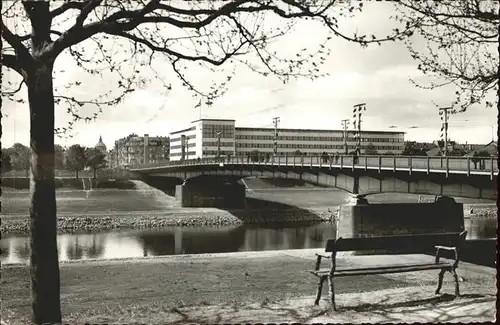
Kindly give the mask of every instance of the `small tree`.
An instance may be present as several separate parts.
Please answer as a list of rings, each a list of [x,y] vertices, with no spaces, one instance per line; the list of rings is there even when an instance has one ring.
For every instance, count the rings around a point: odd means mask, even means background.
[[[22,170],[26,172],[26,177],[29,178],[29,171],[30,167],[31,153],[29,148],[20,143],[15,143],[12,148],[11,162],[14,170],[22,171]]]
[[[449,154],[449,156],[460,156],[460,157],[465,155],[466,153],[466,151],[464,149],[460,148],[453,148]]]
[[[418,148],[415,143],[416,142],[410,141],[408,142],[406,142],[405,145],[404,149],[402,153],[403,156],[427,156],[426,151],[424,148],[425,147]]]
[[[366,147],[365,151],[365,155],[378,155],[378,153],[373,144],[374,143],[369,142]]]
[[[323,163],[328,163],[329,158],[329,154],[325,151],[323,151],[321,155],[321,156]]]
[[[60,145],[55,145],[54,148],[54,168],[55,170],[59,170],[64,169],[65,161],[64,162],[65,149]]]
[[[85,158],[86,162],[85,166],[90,167],[93,171],[93,177],[95,180],[97,170],[105,168],[107,166],[107,162],[105,158],[105,156],[102,152],[95,148],[89,148],[85,150]]]
[[[86,162],[85,148],[79,145],[80,144],[76,144],[69,147],[67,152],[65,165],[68,170],[71,170],[76,172],[76,177],[78,180],[79,176],[78,175],[79,171],[84,169],[86,165],[87,161]]]
[[[253,150],[250,154],[250,155],[252,162],[257,162],[259,161],[259,157],[260,153],[258,150]]]
[[[6,173],[12,170],[11,156],[9,152],[5,150],[2,150],[1,153],[1,170],[2,174],[5,173]]]
[[[480,169],[484,169],[485,167],[485,158],[487,158],[491,156],[489,152],[485,151],[481,151],[479,152],[475,152],[472,157],[471,160],[474,164],[474,168],[477,169],[477,165],[479,162]]]

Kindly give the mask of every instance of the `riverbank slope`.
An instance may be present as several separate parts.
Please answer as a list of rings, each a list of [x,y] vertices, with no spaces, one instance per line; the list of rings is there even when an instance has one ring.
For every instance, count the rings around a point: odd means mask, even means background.
[[[320,306],[313,305],[317,279],[307,272],[314,267],[315,259],[314,253],[321,253],[322,249],[169,256],[165,257],[61,263],[61,295],[63,318],[65,323],[170,323],[189,323],[296,322],[307,323],[440,322],[493,321],[495,316],[495,282],[496,270],[461,262],[457,273],[464,279],[460,283],[462,296],[455,300],[451,295],[454,288],[452,277],[446,273],[443,288],[443,295],[434,296],[437,276],[435,271],[339,278],[336,279],[336,299],[339,311],[335,313],[330,310],[326,288]],[[7,324],[28,324],[31,310],[30,302],[29,268],[24,265],[3,267],[1,296],[3,304],[2,320]],[[338,257],[338,267],[350,265],[361,266],[388,263],[402,263],[432,260],[432,256],[410,255],[352,256],[345,254]]]
[[[313,187],[309,184],[273,184],[270,180],[250,179],[246,181],[249,187],[247,194],[247,207],[243,209],[193,208],[179,208],[174,198],[140,181],[132,181],[135,189],[96,189],[91,191],[65,190],[56,190],[58,214],[58,229],[60,233],[80,231],[102,231],[120,229],[158,228],[172,226],[239,225],[244,223],[281,222],[319,222],[331,220],[338,206],[347,203],[350,197],[348,193],[332,188]],[[25,191],[5,191],[1,197],[2,205],[0,230],[4,234],[28,234],[28,217],[29,193]],[[492,204],[466,199],[455,199],[464,204],[465,217],[486,217],[496,216],[496,207]],[[369,196],[369,203],[391,203],[417,202],[418,195],[387,193],[382,193]],[[470,207],[474,207],[474,213],[470,214]],[[422,196],[427,200],[431,196]]]

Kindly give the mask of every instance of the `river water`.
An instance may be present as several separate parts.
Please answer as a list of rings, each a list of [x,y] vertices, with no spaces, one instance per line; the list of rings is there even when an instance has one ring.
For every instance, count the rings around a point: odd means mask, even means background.
[[[330,223],[322,223],[313,225],[249,225],[226,227],[209,227],[197,228],[175,227],[152,230],[121,231],[97,233],[63,234],[58,236],[59,259],[62,261],[75,260],[122,258],[182,254],[191,254],[295,249],[314,248],[323,248],[327,239],[334,237],[334,229]],[[29,237],[8,237],[0,240],[1,256],[1,263],[25,263],[29,258]],[[468,232],[468,240],[496,238],[496,219],[465,219],[465,228]]]
[[[62,234],[57,237],[60,261],[94,259],[126,258],[135,257],[166,255],[295,249],[314,248],[324,247],[326,240],[335,237],[333,225],[327,223],[311,225],[248,225],[228,227],[214,227],[186,228],[178,227],[150,230],[135,230],[94,233]],[[84,191],[78,190],[58,190],[57,195],[58,213],[71,214],[80,214],[111,211],[127,213],[135,211],[162,211],[174,208],[175,199],[166,195],[161,191],[139,181],[134,181],[136,188],[132,190],[105,189]],[[347,203],[349,197],[345,192],[334,189],[318,191],[306,188],[285,190],[275,188],[264,180],[256,179],[247,179],[247,185],[253,189],[247,196],[259,200],[270,200],[278,202],[281,207],[303,207],[326,206],[334,209],[339,205]],[[9,237],[8,235],[0,240],[1,263],[25,263],[29,257],[29,237]],[[27,191],[3,191],[1,199],[2,203],[2,214],[24,214],[28,207],[29,196]],[[496,238],[496,220],[465,218],[465,225],[469,240],[479,239]],[[369,201],[375,203],[417,202],[417,195],[382,193],[377,195],[370,196]],[[462,200],[463,203],[472,203],[477,204],[478,200]]]

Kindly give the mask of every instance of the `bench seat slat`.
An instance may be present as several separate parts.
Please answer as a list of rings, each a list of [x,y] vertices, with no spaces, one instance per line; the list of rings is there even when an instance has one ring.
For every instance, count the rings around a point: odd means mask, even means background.
[[[335,272],[343,271],[358,270],[373,270],[390,268],[413,267],[419,266],[438,265],[452,265],[452,262],[442,261],[436,264],[434,260],[429,262],[420,262],[406,263],[384,264],[377,264],[366,266],[343,266],[337,267]],[[325,270],[331,270],[328,268],[323,268],[318,271]]]
[[[438,263],[425,263],[410,265],[395,265],[379,266],[371,268],[339,268],[334,272],[334,277],[362,275],[376,274],[397,273],[410,272],[414,271],[427,270],[439,269],[448,268],[452,267],[452,263],[444,262],[440,262]],[[327,275],[330,273],[330,269],[321,269],[317,271],[311,271],[314,275],[319,276]]]

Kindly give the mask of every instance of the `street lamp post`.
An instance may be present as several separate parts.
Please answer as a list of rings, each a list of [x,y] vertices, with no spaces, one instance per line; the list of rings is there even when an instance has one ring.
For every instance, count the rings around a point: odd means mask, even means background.
[[[447,152],[448,148],[447,149],[448,139],[448,111],[453,109],[453,107],[441,107],[443,108],[439,108],[440,114],[442,113],[444,116],[444,121],[443,125],[444,131],[444,150],[443,152],[444,156],[447,156]]]
[[[277,155],[278,153],[278,123],[280,122],[280,118],[279,117],[275,117],[273,118],[274,130],[274,154]]]
[[[217,157],[219,158],[221,155],[221,133],[222,133],[221,131],[217,131],[216,133],[217,137],[217,143],[218,147],[217,152]]]
[[[353,106],[354,108],[353,112],[354,114],[355,119],[356,117],[356,112],[357,114],[357,124],[358,130],[357,135],[358,139],[357,150],[356,149],[358,156],[361,152],[361,113],[362,110],[366,110],[366,103],[361,103]]]
[[[342,123],[343,131],[343,139],[345,152],[346,156],[348,154],[347,137],[347,127],[349,123],[349,119],[344,119],[340,122]]]

